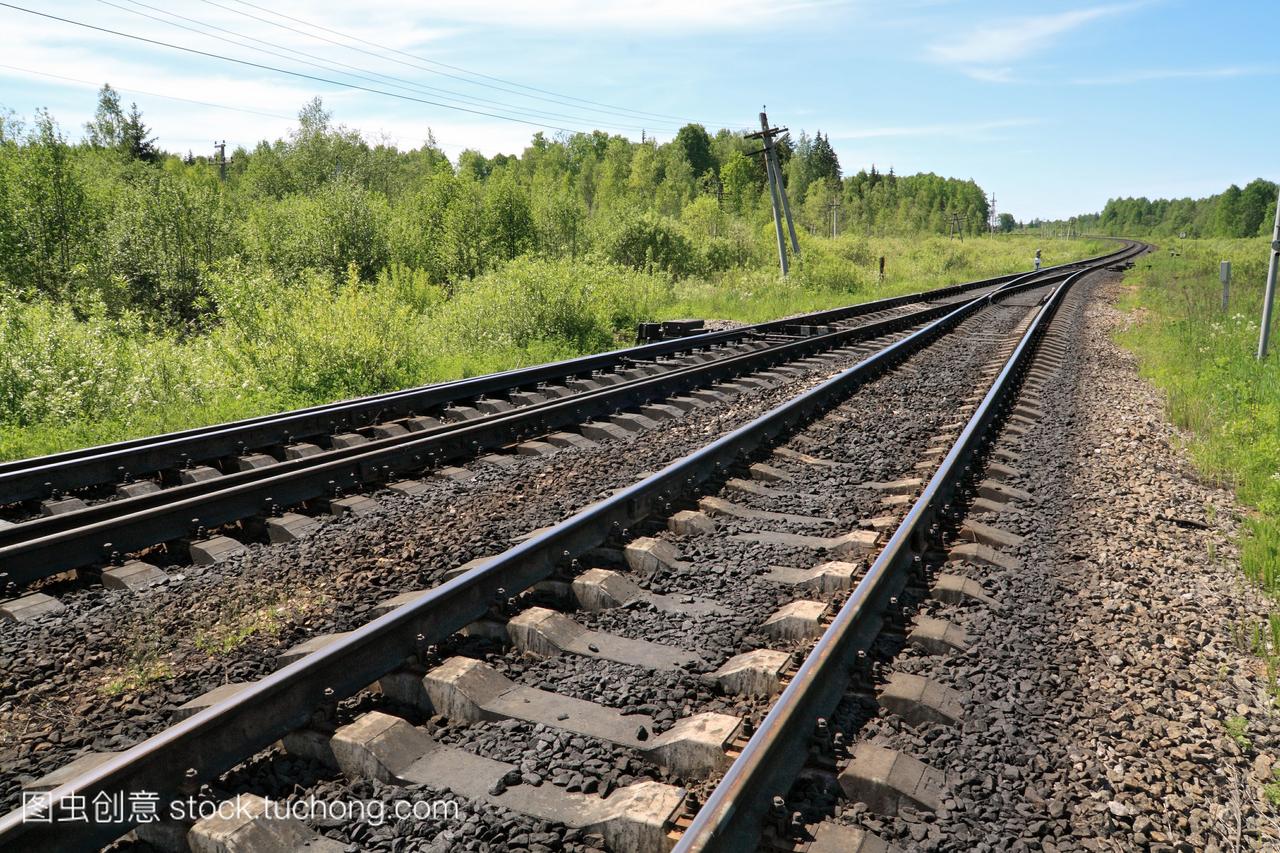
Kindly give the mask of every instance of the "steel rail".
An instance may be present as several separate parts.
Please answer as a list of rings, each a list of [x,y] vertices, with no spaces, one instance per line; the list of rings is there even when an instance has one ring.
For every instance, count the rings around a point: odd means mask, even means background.
[[[0,588],[24,584],[68,570],[111,562],[125,555],[160,543],[192,536],[247,517],[333,494],[335,490],[354,491],[407,472],[438,465],[615,412],[778,363],[907,328],[946,313],[953,305],[944,304],[859,326],[792,340],[773,346],[527,406],[368,443],[124,499],[99,503],[77,511],[40,518],[0,530]],[[1004,286],[1031,279],[1050,281],[1064,273],[1030,273]]]
[[[912,575],[921,575],[931,526],[938,522],[963,485],[971,465],[994,439],[989,428],[1007,413],[1039,340],[1069,290],[1077,281],[1105,267],[1104,261],[1074,273],[1058,286],[1041,308],[928,484],[745,746],[677,842],[673,853],[709,853],[755,849],[772,796],[788,791],[805,762],[817,719],[831,715],[846,691],[860,652],[868,652],[883,624],[892,599],[900,594]],[[1122,250],[1125,259],[1146,249],[1140,243]]]
[[[84,797],[133,791],[155,792],[161,800],[187,793],[309,722],[314,710],[351,696],[488,612],[490,606],[551,576],[559,561],[583,553],[652,514],[669,509],[673,500],[746,458],[753,450],[837,404],[855,389],[920,350],[992,301],[1042,284],[1028,282],[966,302],[925,326],[660,470],[424,594],[421,598],[387,613],[321,649],[245,687],[241,692],[155,735],[50,792],[49,823],[28,821],[21,808],[0,817],[0,849],[42,851],[90,850],[110,842],[131,828],[130,823],[59,822]]]
[[[220,458],[362,427],[384,420],[433,410],[455,403],[619,368],[635,361],[646,361],[738,342],[756,335],[780,334],[790,326],[827,324],[915,303],[944,299],[972,290],[1009,283],[1026,273],[1016,273],[955,285],[726,330],[709,332],[545,364],[236,421],[21,460],[0,462],[0,505],[43,498],[55,493],[118,482],[130,477],[145,477],[195,461]],[[1067,268],[1070,264],[1042,269],[1045,274]]]

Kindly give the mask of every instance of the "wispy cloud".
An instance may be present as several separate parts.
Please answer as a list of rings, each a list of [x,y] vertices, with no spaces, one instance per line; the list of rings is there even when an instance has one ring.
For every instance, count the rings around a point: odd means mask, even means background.
[[[1196,69],[1138,69],[1119,72],[1109,75],[1073,79],[1072,83],[1079,85],[1124,85],[1145,82],[1184,79],[1225,79],[1252,76],[1268,76],[1280,74],[1280,66],[1236,66]]]
[[[956,67],[972,78],[993,82],[1011,82],[1015,79],[1011,63],[1025,59],[1046,48],[1056,38],[1093,22],[1129,11],[1143,3],[1099,6],[1060,13],[1027,17],[1006,22],[985,24],[935,42],[927,47],[927,56],[934,61]]]
[[[649,0],[639,3],[628,0],[543,0],[535,4],[522,0],[474,0],[470,2],[429,7],[433,17],[450,23],[547,31],[572,31],[625,28],[635,31],[673,31],[743,29],[790,21],[796,15],[830,11],[834,7],[847,5],[839,0],[700,0]],[[422,15],[424,7],[420,0],[380,0],[377,4],[382,11],[410,16]],[[348,4],[325,1],[322,6]]]
[[[1029,126],[1043,123],[1039,118],[1011,118],[979,122],[938,123],[925,125],[895,126],[835,129],[828,134],[830,138],[848,141],[885,138],[928,137],[937,138],[991,139],[998,130]]]

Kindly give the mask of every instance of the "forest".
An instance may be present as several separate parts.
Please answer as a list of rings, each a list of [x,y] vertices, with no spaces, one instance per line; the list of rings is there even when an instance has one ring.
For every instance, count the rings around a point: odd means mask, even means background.
[[[125,111],[116,92],[104,86],[96,115],[79,142],[70,142],[49,114],[38,115],[28,129],[10,115],[0,123],[0,279],[24,295],[70,300],[100,299],[112,310],[131,309],[162,323],[197,321],[209,313],[219,266],[236,259],[289,281],[312,269],[343,279],[351,265],[363,281],[394,271],[447,289],[517,257],[575,258],[592,255],[634,268],[682,276],[753,265],[770,245],[758,234],[770,217],[762,158],[749,156],[755,142],[723,129],[712,136],[700,125],[686,125],[669,143],[637,142],[599,132],[550,139],[538,132],[519,157],[462,151],[455,167],[430,138],[414,151],[367,143],[358,132],[336,124],[318,99],[305,106],[290,137],[230,151],[225,166],[210,156],[166,154],[156,146],[136,105]],[[782,141],[780,156],[798,222],[813,233],[830,233],[834,202],[838,228],[861,233],[946,232],[952,213],[961,214],[972,232],[985,226],[986,197],[977,184],[925,174],[900,177],[871,170],[844,178],[831,144],[820,132]]]
[[[604,349],[625,342],[639,320],[685,315],[753,320],[1029,267],[1032,247],[977,248],[978,240],[945,239],[956,221],[969,237],[986,230],[987,196],[974,181],[869,170],[846,176],[826,135],[802,133],[780,142],[780,157],[803,248],[789,279],[781,279],[759,143],[733,132],[686,125],[667,143],[594,133],[555,136],[537,133],[519,156],[464,151],[451,162],[429,136],[415,150],[368,142],[358,131],[335,122],[319,98],[305,105],[288,137],[230,150],[225,155],[166,152],[148,128],[141,110],[104,85],[92,121],[73,134],[43,111],[26,121],[8,113],[0,121],[0,456],[23,455],[217,421]],[[875,273],[877,257],[888,254],[890,275],[881,283]],[[933,244],[915,235],[943,235]]]
[[[1233,184],[1222,193],[1200,199],[1185,198],[1175,199],[1122,198],[1110,199],[1101,212],[1075,217],[1070,224],[1086,233],[1120,236],[1154,236],[1200,238],[1242,238],[1270,235],[1273,227],[1277,200],[1277,184],[1260,178],[1248,183],[1243,189]]]

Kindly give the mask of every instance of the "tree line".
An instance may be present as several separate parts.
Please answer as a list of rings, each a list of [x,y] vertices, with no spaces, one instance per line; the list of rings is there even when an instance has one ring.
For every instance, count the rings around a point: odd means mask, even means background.
[[[38,112],[29,126],[11,114],[0,115],[0,286],[20,298],[103,305],[160,324],[197,323],[210,312],[209,270],[230,262],[266,269],[286,280],[317,268],[339,280],[408,273],[446,289],[524,255],[574,259],[586,257],[680,277],[772,262],[771,211],[758,144],[735,132],[687,124],[669,142],[635,141],[601,132],[535,136],[519,155],[486,156],[466,149],[452,163],[431,136],[411,151],[374,141],[335,121],[318,98],[300,110],[297,126],[284,138],[235,149],[224,163],[209,156],[166,152],[158,145],[136,104],[126,110],[112,87],[103,86],[95,115],[78,139],[71,139],[47,112]],[[957,214],[968,232],[983,229],[988,213],[986,194],[976,183],[928,174],[901,176],[872,169],[845,176],[828,136],[802,133],[779,140],[779,158],[798,225],[813,236],[842,232],[885,235],[948,231]]]
[[[1240,238],[1271,235],[1276,209],[1277,183],[1258,178],[1248,183],[1243,189],[1233,183],[1222,193],[1199,199],[1186,197],[1177,199],[1119,198],[1109,200],[1100,213],[1087,214],[1075,218],[1075,227],[1083,232],[1122,236],[1170,236]],[[1058,225],[1065,223],[1044,223]]]

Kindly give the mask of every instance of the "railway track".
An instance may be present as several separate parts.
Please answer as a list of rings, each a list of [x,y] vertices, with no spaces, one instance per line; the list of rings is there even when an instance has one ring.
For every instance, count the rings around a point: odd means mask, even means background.
[[[209,467],[219,475],[271,463],[265,459],[246,458],[264,455],[277,462],[386,437],[399,426],[415,431],[529,405],[549,396],[567,396],[572,387],[553,393],[547,388],[577,381],[599,386],[627,381],[627,371],[640,367],[672,368],[671,360],[702,353],[700,360],[710,360],[731,347],[762,348],[787,338],[817,334],[823,326],[842,326],[852,321],[873,322],[913,311],[912,306],[951,303],[967,294],[982,292],[1021,278],[1026,274],[1013,274],[727,330],[689,334],[681,328],[681,337],[554,363],[307,408],[300,410],[0,464],[0,504],[10,522],[64,510],[44,503],[72,498],[88,501],[131,497],[170,485],[211,474],[194,470]],[[1049,275],[1074,267],[1069,264],[1044,270]]]
[[[484,454],[499,465],[505,452],[539,453],[577,440],[562,431],[569,428],[589,438],[633,429],[662,414],[664,402],[715,383],[789,364],[838,347],[861,344],[867,352],[896,335],[944,314],[962,300],[1023,280],[1058,280],[1069,273],[1069,265],[1028,275],[1008,276],[728,331],[713,332],[555,364],[148,439],[0,465],[0,506],[8,507],[9,521],[0,523],[0,586],[11,597],[33,582],[73,570],[111,584],[132,586],[159,580],[158,566],[223,560],[243,550],[237,538],[285,540],[315,528],[304,515],[287,511],[300,508],[311,514],[340,514],[366,506],[357,496],[379,487],[414,490],[413,476],[456,474],[456,463]],[[46,597],[0,606],[11,615],[34,615],[55,608]]]
[[[1143,250],[1134,244],[1079,269],[1010,282],[971,298],[813,335],[794,336],[709,362],[725,372],[699,373],[688,364],[649,377],[689,375],[696,385],[651,386],[665,395],[821,352],[855,354],[857,362],[652,474],[432,588],[403,594],[379,607],[383,615],[347,634],[314,637],[282,659],[283,669],[256,682],[230,685],[182,709],[185,719],[121,754],[88,756],[45,782],[56,816],[74,798],[121,791],[153,791],[162,799],[191,793],[280,740],[293,759],[330,767],[336,777],[447,789],[466,799],[544,823],[567,827],[566,843],[601,841],[613,849],[741,850],[761,842],[787,849],[878,849],[876,840],[839,823],[792,813],[787,794],[806,763],[844,779],[863,756],[825,723],[849,690],[867,692],[876,637],[901,629],[905,604],[922,594],[941,538],[954,530],[980,464],[1056,311],[1078,278]],[[579,750],[647,773],[543,779],[536,765],[486,756],[496,730],[517,740],[521,729],[570,732]],[[129,822],[39,824],[12,813],[0,821],[0,843],[20,849],[93,849],[131,828]],[[593,683],[654,677],[675,684],[676,708],[649,701],[625,714],[591,698]],[[860,480],[878,433],[909,432],[924,460],[875,462],[888,476],[869,485]],[[477,452],[464,427],[441,431],[459,454]],[[910,422],[925,388],[938,399],[922,401],[933,426]],[[321,850],[328,842],[299,825],[289,830]],[[969,595],[964,584],[946,578],[941,594]],[[526,682],[538,673],[530,658],[547,662],[540,689]],[[329,465],[348,465],[362,454],[333,452]],[[387,482],[400,471],[384,472],[360,482]],[[994,480],[977,490],[1008,496]],[[380,685],[370,710],[367,686]]]

